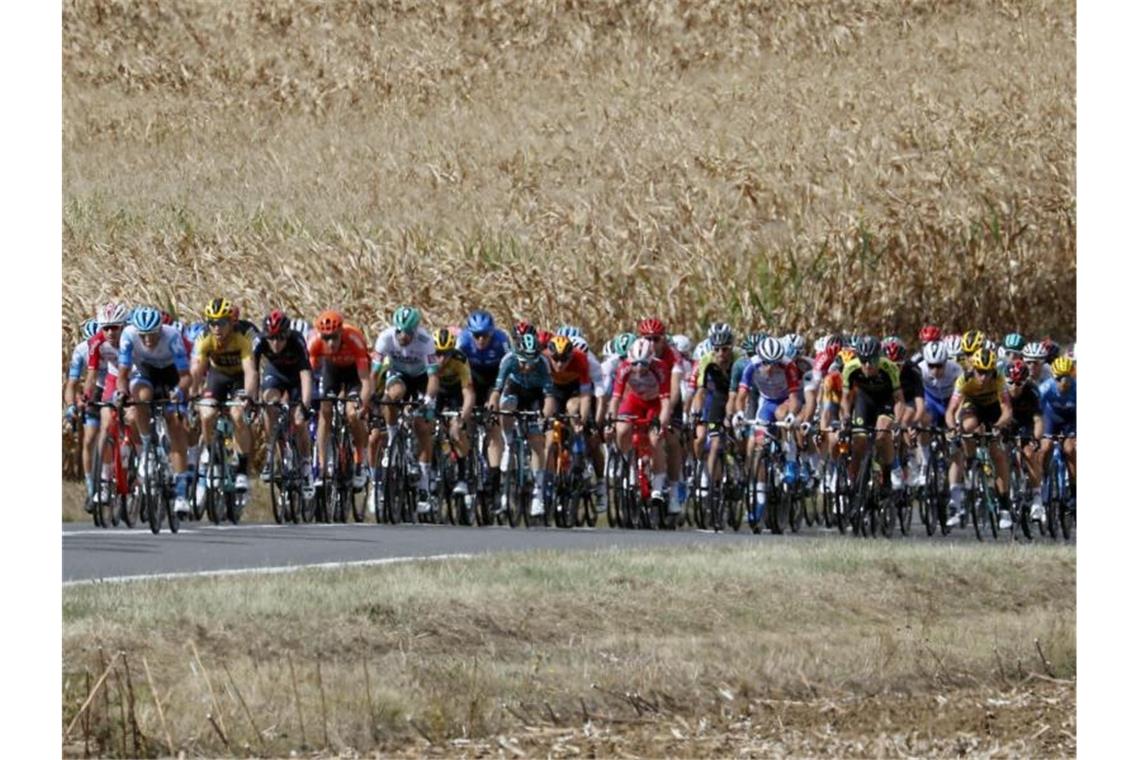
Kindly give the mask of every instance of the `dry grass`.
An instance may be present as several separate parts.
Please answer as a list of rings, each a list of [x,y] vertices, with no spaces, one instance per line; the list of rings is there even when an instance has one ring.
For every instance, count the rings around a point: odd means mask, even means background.
[[[627,4],[610,0],[408,3],[67,0],[64,9],[64,331],[109,296],[161,303],[187,314],[221,291],[255,313],[278,303],[304,315],[334,304],[371,330],[401,301],[421,305],[432,323],[451,321],[475,306],[544,323],[578,322],[599,342],[648,311],[663,314],[673,329],[696,330],[715,317],[756,327],[861,327],[911,334],[923,320],[1071,337],[1075,327],[1075,9],[1073,3],[808,1]]]
[[[927,546],[822,540],[683,551],[543,552],[427,564],[268,576],[73,587],[64,590],[64,726],[71,720],[99,672],[98,653],[128,652],[140,740],[137,750],[118,705],[125,669],[64,751],[81,753],[83,736],[97,754],[155,754],[166,746],[152,693],[140,676],[143,656],[150,666],[176,751],[211,755],[228,753],[282,755],[294,750],[407,752],[481,753],[515,745],[535,754],[580,752],[721,755],[746,749],[806,755],[866,756],[1008,752],[1039,756],[1075,752],[1075,551],[1070,547]]]

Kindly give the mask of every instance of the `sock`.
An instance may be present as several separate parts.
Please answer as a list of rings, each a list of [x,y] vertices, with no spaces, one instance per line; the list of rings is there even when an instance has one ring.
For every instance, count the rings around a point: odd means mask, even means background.
[[[420,490],[428,490],[429,484],[430,467],[428,463],[419,462],[420,477],[419,486]]]
[[[666,480],[666,474],[662,473],[652,475],[651,483],[653,491],[664,491]]]
[[[952,484],[950,487],[950,495],[951,503],[955,509],[961,509],[964,496],[964,490],[962,484]]]
[[[91,497],[95,494],[95,478],[93,473],[88,473],[85,477],[86,487],[88,496]]]

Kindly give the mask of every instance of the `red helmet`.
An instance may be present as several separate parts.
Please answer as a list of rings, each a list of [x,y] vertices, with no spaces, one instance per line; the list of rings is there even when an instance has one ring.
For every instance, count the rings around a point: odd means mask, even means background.
[[[535,327],[525,320],[521,320],[513,326],[514,336],[516,340],[527,334],[532,334],[537,335],[537,331]]]
[[[263,332],[268,337],[276,336],[287,332],[291,329],[289,317],[282,310],[276,309],[268,314],[264,319],[263,324]]]
[[[548,330],[542,330],[537,333],[538,342],[540,350],[545,350],[550,341],[554,336],[554,334]]]
[[[665,326],[659,319],[650,317],[642,320],[638,325],[638,334],[643,337],[652,336],[660,336],[665,334]]]
[[[934,325],[927,325],[922,327],[919,333],[920,340],[923,344],[940,340],[942,336],[942,332],[940,328]]]
[[[899,340],[888,340],[883,345],[883,349],[884,353],[890,361],[897,363],[903,361],[905,354],[905,347]]]
[[[1008,378],[1012,383],[1017,384],[1025,382],[1029,377],[1029,371],[1027,365],[1020,359],[1018,359],[1006,366],[1006,373]]]

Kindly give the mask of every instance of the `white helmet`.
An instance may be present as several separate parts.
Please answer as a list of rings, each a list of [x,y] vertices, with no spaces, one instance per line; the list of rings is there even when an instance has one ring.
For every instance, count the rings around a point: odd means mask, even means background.
[[[128,317],[128,308],[125,303],[111,302],[99,307],[96,314],[96,319],[101,327],[106,325],[125,324]]]
[[[781,360],[784,355],[784,350],[780,341],[773,337],[769,337],[762,340],[757,348],[756,355],[764,362],[773,363]]]
[[[675,349],[686,358],[689,358],[693,349],[693,345],[691,339],[687,336],[683,334],[677,334],[672,336],[672,342]]]
[[[699,362],[711,349],[711,342],[706,338],[696,345],[693,355],[693,360]]]
[[[785,335],[782,339],[786,352],[790,358],[800,355],[804,350],[806,344],[804,339],[800,334],[792,332]]]
[[[587,340],[580,334],[568,336],[573,346],[585,354],[589,354],[589,346]]]
[[[950,356],[956,358],[963,355],[965,353],[962,348],[961,336],[957,335],[951,335],[944,338],[943,342]]]
[[[816,339],[813,344],[813,352],[817,355],[825,351],[827,346],[827,342],[829,337],[828,335],[823,335]]]
[[[310,324],[305,320],[301,318],[293,318],[290,322],[290,329],[299,333],[303,336],[307,336],[311,329]]]
[[[1023,357],[1028,360],[1044,361],[1048,355],[1048,350],[1041,342],[1031,342],[1026,345],[1023,350]]]
[[[935,364],[944,364],[948,359],[949,353],[945,344],[940,341],[931,341],[924,346],[922,352],[923,357],[928,365]]]
[[[653,343],[645,338],[638,338],[631,346],[628,352],[627,358],[631,363],[642,362],[649,362],[654,356],[654,348]]]

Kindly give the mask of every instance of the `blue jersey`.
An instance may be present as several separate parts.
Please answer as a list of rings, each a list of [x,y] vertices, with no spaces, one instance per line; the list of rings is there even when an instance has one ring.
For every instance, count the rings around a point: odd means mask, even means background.
[[[487,347],[481,350],[476,347],[475,340],[468,329],[464,329],[460,334],[458,341],[458,348],[466,357],[469,368],[476,374],[487,375],[497,373],[504,358],[509,352],[508,335],[502,330],[496,328]]]
[[[1041,410],[1045,413],[1068,419],[1074,418],[1076,414],[1076,403],[1077,399],[1076,378],[1072,378],[1068,392],[1062,393],[1054,377],[1043,381],[1039,385]]]
[[[513,353],[509,353],[502,361],[494,387],[498,391],[502,391],[508,381],[514,386],[521,389],[540,390],[546,395],[554,395],[554,384],[547,362],[540,358],[529,371],[523,372],[517,356]]]

